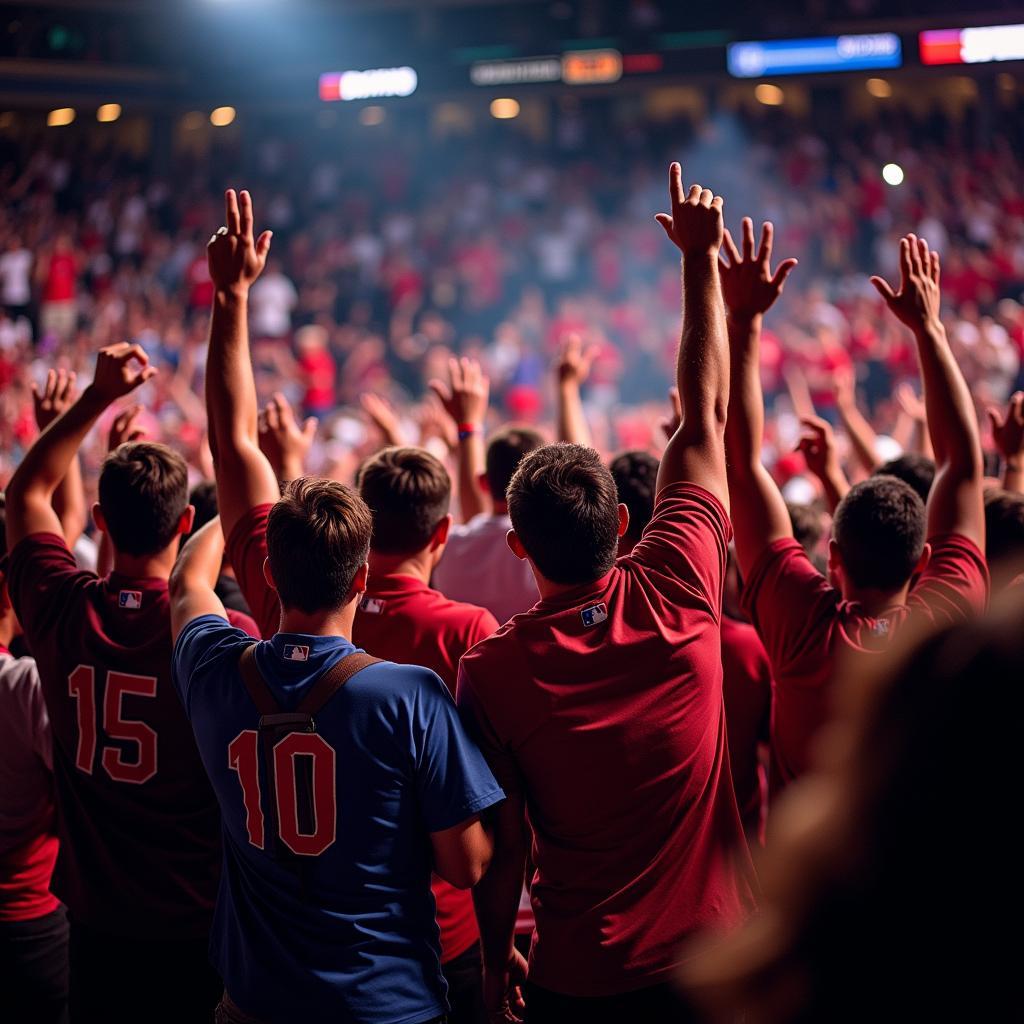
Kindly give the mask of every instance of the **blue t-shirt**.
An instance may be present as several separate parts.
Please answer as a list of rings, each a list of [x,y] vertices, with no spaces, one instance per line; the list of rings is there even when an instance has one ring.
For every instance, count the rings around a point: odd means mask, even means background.
[[[298,852],[290,863],[273,855],[277,845],[264,812],[269,798],[262,743],[256,734],[259,717],[237,669],[239,656],[253,640],[218,616],[208,615],[193,619],[177,638],[172,671],[223,814],[224,864],[211,940],[211,956],[234,1003],[249,1014],[275,1022],[373,1022],[377,1024],[418,1024],[446,1013],[446,991],[440,969],[439,936],[430,886],[431,852],[428,834],[456,826],[505,798],[481,754],[465,732],[447,688],[431,670],[382,662],[358,672],[316,715],[316,733],[293,734],[275,748],[275,783],[281,838]],[[293,710],[318,676],[355,647],[340,637],[279,634],[256,648],[256,662],[283,710]],[[295,809],[295,772],[302,769],[312,781],[314,824]]]

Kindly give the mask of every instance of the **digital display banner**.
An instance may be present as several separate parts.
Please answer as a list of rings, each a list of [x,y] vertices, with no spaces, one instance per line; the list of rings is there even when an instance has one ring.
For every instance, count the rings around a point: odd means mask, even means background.
[[[1024,24],[1008,25],[925,31],[919,34],[920,61],[925,65],[968,64],[1024,59]]]
[[[323,73],[319,79],[319,97],[325,101],[346,101],[393,97],[403,97],[411,95],[417,89],[418,77],[413,67],[400,67]]]
[[[893,33],[876,33],[830,37],[733,43],[727,47],[727,67],[732,76],[742,78],[754,78],[769,75],[779,75],[893,68],[902,66],[902,49],[899,37]]]

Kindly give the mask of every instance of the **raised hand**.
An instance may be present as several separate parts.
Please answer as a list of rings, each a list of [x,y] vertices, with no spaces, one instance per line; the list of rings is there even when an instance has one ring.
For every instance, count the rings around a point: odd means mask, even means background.
[[[102,348],[98,353],[95,375],[90,389],[108,405],[131,392],[157,374],[159,370],[149,365],[149,357],[140,345],[123,342]]]
[[[681,169],[679,163],[671,163],[669,189],[672,214],[658,213],[656,217],[670,239],[685,256],[694,256],[702,254],[718,254],[723,238],[723,198],[697,184],[691,185],[688,195],[683,191]]]
[[[113,453],[121,444],[139,440],[144,436],[144,431],[136,427],[137,420],[143,409],[143,405],[135,404],[126,408],[119,413],[112,422],[108,434],[107,451]]]
[[[237,194],[232,188],[225,193],[225,223],[211,238],[207,248],[209,271],[217,291],[245,294],[264,269],[271,244],[272,232],[266,229],[255,240],[252,199],[248,191],[244,190]]]
[[[856,375],[851,365],[841,365],[834,369],[832,378],[833,390],[837,406],[842,409],[856,404]]]
[[[449,362],[449,382],[435,380],[429,381],[429,387],[436,394],[449,417],[456,423],[460,430],[464,427],[479,428],[483,424],[487,412],[489,393],[489,378],[484,374],[478,361],[464,357],[460,359],[452,358]]]
[[[841,468],[833,428],[827,421],[816,416],[803,416],[801,422],[804,431],[797,445],[797,450],[803,454],[809,470],[821,481],[830,510],[833,513],[850,488],[849,484]]]
[[[941,300],[940,285],[940,262],[938,253],[930,250],[927,241],[911,233],[900,240],[900,282],[898,291],[894,291],[885,280],[877,276],[871,276],[870,281],[898,319],[916,333],[920,333],[939,324]]]
[[[32,390],[35,418],[39,430],[43,431],[56,419],[69,409],[77,397],[76,386],[76,374],[63,369],[56,370],[50,369],[45,383],[41,389],[33,381]]]
[[[365,392],[360,397],[360,403],[363,411],[380,432],[384,439],[386,444],[390,446],[402,446],[405,442],[403,433],[399,419],[391,403],[384,397],[374,392]]]
[[[566,338],[561,347],[556,365],[557,376],[560,383],[580,385],[585,382],[589,375],[592,364],[599,351],[599,347],[595,345],[584,345],[579,334],[571,333]]]
[[[991,424],[993,440],[1000,455],[1008,462],[1024,458],[1024,392],[1016,392],[1009,400],[1005,414],[1001,414],[997,408],[989,407],[987,411]]]
[[[782,293],[786,279],[799,262],[796,258],[782,260],[773,274],[770,265],[773,243],[773,224],[766,221],[762,226],[759,246],[755,256],[753,222],[748,216],[742,219],[742,253],[738,249],[730,233],[726,230],[723,234],[724,255],[720,256],[719,265],[723,296],[730,315],[742,319],[749,319],[764,314],[775,302]]]
[[[896,389],[895,395],[901,409],[906,416],[917,423],[925,423],[927,418],[924,401],[918,396],[914,389],[909,383],[903,382]]]
[[[300,428],[290,404],[284,394],[277,392],[260,415],[258,423],[260,448],[282,479],[291,480],[303,476],[305,472],[305,462],[313,443],[319,421],[314,417],[307,418]]]
[[[448,415],[436,394],[431,393],[418,409],[416,417],[419,428],[419,447],[426,447],[431,440],[436,439],[440,440],[451,454],[459,447],[457,424]]]

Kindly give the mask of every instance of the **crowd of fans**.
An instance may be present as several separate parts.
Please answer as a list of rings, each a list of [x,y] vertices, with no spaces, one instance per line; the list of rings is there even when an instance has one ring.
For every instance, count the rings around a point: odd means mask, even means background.
[[[70,155],[39,154],[9,181],[1,275],[6,488],[0,588],[0,896],[1,972],[14,1020],[90,1021],[211,1019],[230,1024],[348,1019],[364,1022],[738,1021],[864,1020],[884,998],[896,1017],[1005,1013],[1010,967],[996,981],[974,942],[986,922],[972,885],[986,866],[1009,879],[1009,846],[973,843],[1009,774],[1007,737],[982,754],[978,678],[1008,679],[1019,651],[1024,553],[1024,394],[1015,391],[1024,347],[1024,197],[1013,147],[959,145],[956,126],[890,121],[855,155],[798,125],[729,164],[721,122],[684,141],[722,174],[714,193],[670,165],[668,211],[642,136],[613,157],[570,136],[559,159],[466,151],[425,169],[373,150],[307,167],[273,139],[258,150],[260,201],[229,189],[217,210],[208,174],[171,184],[72,166]],[[882,144],[901,153],[910,185],[888,193],[875,175]],[[932,847],[929,827],[952,814],[953,841]],[[920,969],[900,957],[909,942],[922,954]]]

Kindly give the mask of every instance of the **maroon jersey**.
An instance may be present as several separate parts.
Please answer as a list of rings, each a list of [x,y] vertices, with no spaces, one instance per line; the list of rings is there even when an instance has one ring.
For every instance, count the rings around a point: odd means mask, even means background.
[[[60,849],[52,886],[75,920],[110,934],[168,939],[200,936],[209,931],[220,868],[220,823],[217,803],[196,749],[192,731],[171,680],[172,645],[167,581],[112,575],[104,580],[79,568],[61,536],[38,533],[22,540],[11,553],[8,582],[12,602],[39,670],[53,736],[53,766],[57,795]],[[247,617],[232,613],[232,621],[256,635],[255,626]]]

